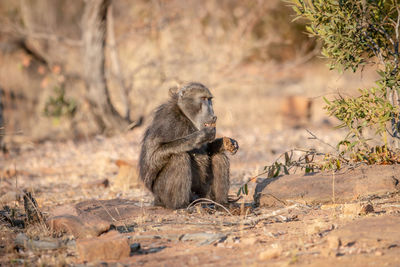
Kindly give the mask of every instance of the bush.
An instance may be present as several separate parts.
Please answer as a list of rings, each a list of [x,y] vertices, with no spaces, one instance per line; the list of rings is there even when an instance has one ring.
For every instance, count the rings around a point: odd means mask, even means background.
[[[331,69],[342,71],[350,69],[354,72],[368,64],[375,66],[380,78],[377,82],[377,86],[372,88],[360,89],[360,97],[338,97],[332,101],[325,99],[327,104],[326,108],[330,115],[334,116],[341,121],[340,127],[346,127],[349,133],[345,139],[340,142],[338,146],[352,152],[368,151],[372,149],[368,139],[363,136],[363,132],[367,129],[372,129],[381,139],[384,147],[399,148],[400,131],[399,108],[400,73],[399,68],[399,55],[400,7],[396,0],[292,0],[288,1],[297,14],[296,19],[305,18],[308,22],[307,31],[312,36],[316,36],[323,41],[322,55],[330,60]]]

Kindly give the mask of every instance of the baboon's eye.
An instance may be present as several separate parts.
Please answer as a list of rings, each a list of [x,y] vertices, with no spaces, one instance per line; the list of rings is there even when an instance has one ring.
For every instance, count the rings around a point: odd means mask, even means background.
[[[207,101],[208,99],[208,97],[201,97],[202,100]]]

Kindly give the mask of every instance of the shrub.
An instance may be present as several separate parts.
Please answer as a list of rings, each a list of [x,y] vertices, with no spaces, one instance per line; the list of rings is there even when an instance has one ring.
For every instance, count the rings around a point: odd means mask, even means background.
[[[331,101],[326,99],[326,108],[331,116],[338,118],[342,124],[338,126],[348,128],[348,136],[337,145],[347,151],[355,152],[366,151],[371,151],[372,147],[367,139],[362,134],[367,129],[372,129],[381,138],[383,147],[399,148],[400,135],[399,104],[400,77],[399,66],[399,56],[400,6],[396,0],[287,0],[298,15],[294,20],[302,18],[308,21],[307,31],[312,36],[316,36],[323,42],[322,55],[330,60],[330,68],[341,71],[350,70],[355,71],[369,64],[376,68],[379,78],[375,87],[360,89],[360,97],[344,97],[340,96]]]

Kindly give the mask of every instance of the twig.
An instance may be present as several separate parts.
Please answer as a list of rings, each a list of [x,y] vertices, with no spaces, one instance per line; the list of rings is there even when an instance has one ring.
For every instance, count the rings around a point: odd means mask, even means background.
[[[229,210],[222,205],[210,199],[204,198],[200,198],[195,200],[191,203],[189,205],[187,208],[187,210],[193,206],[195,206],[199,204],[210,203],[211,203],[222,208],[223,209],[229,214],[232,216],[233,216]]]
[[[267,193],[264,195],[269,195],[270,196],[279,202],[286,206],[287,206],[287,202],[285,201],[280,199],[272,194],[268,193]]]
[[[255,225],[259,222],[263,220],[267,219],[271,217],[274,217],[281,214],[282,213],[291,209],[300,208],[298,207],[310,209],[306,206],[298,203],[292,205],[281,209],[275,210],[270,213],[251,219],[247,219],[239,223],[244,224],[250,224]]]
[[[332,201],[335,205],[335,173],[332,169]]]
[[[306,131],[313,137],[308,139],[313,139],[317,140],[326,145],[330,147],[334,150],[337,151],[337,149],[333,146],[330,144],[319,138],[313,133],[310,130],[306,129]]]
[[[313,137],[310,139],[314,139],[317,140],[326,145],[330,147],[336,152],[337,156],[347,163],[349,162],[349,160],[343,157],[335,147],[330,144],[319,138],[309,130],[307,128],[306,131]]]

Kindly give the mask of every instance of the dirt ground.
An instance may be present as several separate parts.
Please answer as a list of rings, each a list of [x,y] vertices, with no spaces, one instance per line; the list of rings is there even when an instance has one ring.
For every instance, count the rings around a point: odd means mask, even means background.
[[[143,128],[132,132],[108,138],[99,136],[91,140],[79,142],[50,142],[39,144],[27,143],[2,160],[1,171],[0,201],[2,205],[2,215],[0,223],[0,265],[48,265],[97,266],[106,261],[109,266],[282,266],[288,265],[302,266],[400,266],[400,232],[398,228],[400,221],[400,197],[396,192],[340,204],[307,205],[307,203],[293,202],[282,207],[249,209],[253,196],[254,184],[249,187],[249,196],[242,198],[230,212],[197,206],[186,210],[174,211],[153,207],[151,194],[133,183],[128,187],[117,179],[127,179],[118,160],[128,161],[134,167],[138,156]],[[103,199],[106,207],[99,216],[115,225],[121,237],[129,240],[131,251],[129,256],[114,260],[84,260],[75,246],[81,241],[67,234],[55,237],[72,245],[51,250],[41,249],[15,243],[18,233],[24,233],[31,240],[41,241],[55,234],[37,226],[22,228],[17,225],[13,226],[5,219],[13,210],[15,218],[24,219],[22,189],[31,191],[44,215],[49,217],[55,214],[54,210],[92,200],[96,203]],[[244,133],[236,132],[234,137],[242,144],[241,151],[232,157],[231,182],[231,194],[235,194],[242,183],[257,172],[262,164],[260,157],[264,152],[264,164],[268,163],[265,158],[277,156],[266,149],[270,146],[263,138],[270,140],[277,134],[272,132],[265,137],[249,137]],[[280,132],[281,137],[275,145],[282,147],[299,143],[306,147],[315,146],[315,141],[307,140],[307,133],[294,129]],[[118,203],[121,213],[113,214],[113,199],[129,200],[128,208],[124,211]],[[374,208],[366,212],[360,211],[360,205],[369,204]],[[253,150],[244,149],[255,143],[260,144]],[[327,136],[323,129],[317,133],[321,136]],[[113,246],[108,250],[117,250]]]
[[[400,223],[399,166],[382,169],[372,167],[343,173],[337,177],[336,196],[331,199],[325,183],[334,181],[332,173],[292,177],[300,188],[293,188],[293,183],[271,183],[263,174],[248,185],[249,193],[226,209],[210,205],[193,205],[187,209],[174,211],[152,206],[153,196],[138,182],[137,167],[141,139],[151,111],[168,97],[168,89],[183,81],[199,81],[210,87],[217,116],[217,136],[228,136],[238,141],[240,149],[231,159],[230,195],[235,196],[241,186],[274,162],[284,151],[295,150],[294,154],[310,149],[323,153],[331,153],[334,147],[347,133],[333,128],[338,122],[325,114],[323,97],[356,96],[358,88],[370,88],[378,78],[375,70],[367,68],[354,74],[329,71],[324,60],[313,58],[318,47],[299,30],[295,30],[284,2],[258,1],[165,1],[114,1],[116,45],[107,44],[107,55],[117,48],[122,71],[114,73],[112,59],[106,60],[107,78],[111,101],[122,115],[128,110],[127,99],[131,102],[130,118],[144,117],[144,125],[131,131],[109,137],[101,135],[93,136],[99,129],[88,115],[90,110],[86,97],[81,46],[49,40],[22,35],[24,43],[12,35],[1,37],[0,58],[0,92],[7,101],[4,109],[5,131],[1,139],[8,149],[7,153],[0,152],[0,266],[315,266],[400,266]],[[29,16],[20,17],[27,31],[40,29],[39,35],[64,36],[79,40],[83,0],[74,5],[62,0],[63,6],[48,1],[3,1],[0,5],[0,13],[16,20],[17,6],[24,3]],[[73,118],[43,116],[43,110],[58,87],[65,88],[66,100],[76,100],[80,107]],[[259,208],[253,203],[254,192],[261,183],[266,190],[284,191],[274,207],[268,199],[261,199]],[[374,181],[384,175],[386,179],[380,188],[391,190],[373,191]],[[312,191],[320,188],[322,180],[325,193],[323,200]],[[25,193],[30,191],[37,203],[38,210]],[[55,9],[43,17],[43,7]],[[356,172],[358,180],[346,183]],[[127,89],[125,94],[120,93],[125,80]]]

